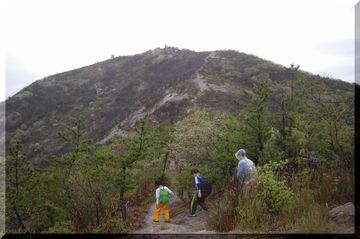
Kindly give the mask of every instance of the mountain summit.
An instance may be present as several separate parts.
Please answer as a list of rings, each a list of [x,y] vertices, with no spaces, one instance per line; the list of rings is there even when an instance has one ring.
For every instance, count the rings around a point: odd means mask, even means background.
[[[95,144],[103,144],[113,136],[126,134],[137,122],[145,117],[154,122],[162,122],[166,121],[175,122],[196,107],[202,107],[214,110],[226,110],[235,109],[234,100],[247,101],[247,96],[243,92],[251,92],[252,86],[266,79],[271,79],[273,89],[288,89],[292,73],[285,67],[257,57],[231,50],[223,51],[199,52],[171,47],[153,49],[143,53],[131,56],[121,56],[74,70],[50,76],[35,82],[22,90],[6,101],[6,143],[18,138],[24,143],[27,154],[36,164],[41,164],[42,160],[52,154],[60,154],[66,151],[68,146],[57,136],[57,132],[72,124],[77,119],[82,119],[86,130],[85,137],[92,139]],[[329,79],[299,71],[298,74],[310,84],[321,81],[328,86],[331,91],[339,93],[348,92],[353,89],[351,84],[342,81]],[[0,107],[5,107],[3,102]],[[2,114],[1,121],[5,118]]]

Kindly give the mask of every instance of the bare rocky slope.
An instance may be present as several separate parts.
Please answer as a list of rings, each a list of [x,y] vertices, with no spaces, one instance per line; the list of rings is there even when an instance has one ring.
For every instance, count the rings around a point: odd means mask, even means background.
[[[97,145],[103,143],[115,135],[126,134],[139,120],[146,117],[153,122],[161,122],[165,121],[176,122],[195,107],[203,107],[213,110],[238,110],[233,101],[237,99],[246,102],[247,98],[243,91],[250,92],[253,85],[266,79],[271,79],[273,89],[289,89],[288,82],[293,76],[287,68],[252,55],[231,51],[198,52],[170,47],[165,47],[152,50],[132,56],[121,56],[78,69],[50,76],[35,82],[0,104],[1,109],[6,105],[6,115],[0,115],[0,120],[6,120],[6,145],[19,138],[24,144],[26,152],[33,162],[40,166],[50,155],[60,155],[68,150],[68,145],[57,136],[57,132],[71,125],[79,118],[83,120],[85,136]],[[322,81],[328,88],[329,95],[335,92],[341,94],[353,94],[353,85],[339,80],[324,78],[300,70],[299,77],[305,78],[308,85]],[[4,145],[4,129],[0,129],[2,135],[0,143]]]

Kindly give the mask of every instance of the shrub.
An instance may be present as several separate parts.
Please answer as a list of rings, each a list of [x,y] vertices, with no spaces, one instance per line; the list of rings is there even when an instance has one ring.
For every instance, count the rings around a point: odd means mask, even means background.
[[[268,213],[271,215],[277,215],[281,213],[286,212],[291,208],[295,196],[292,190],[286,186],[286,182],[283,180],[277,179],[273,170],[285,163],[284,161],[279,163],[275,162],[270,162],[259,169],[260,174],[259,175],[258,183],[259,187],[259,196],[264,203],[267,207]]]
[[[221,200],[214,203],[213,208],[210,212],[208,218],[207,216],[206,221],[209,227],[219,232],[226,232],[230,231],[235,228],[236,224],[236,212],[232,206],[228,195],[224,197]]]
[[[257,188],[256,187],[248,189],[250,190],[236,208],[236,214],[237,228],[241,231],[268,231],[269,221],[267,215],[267,210],[266,206],[260,199],[257,195]]]

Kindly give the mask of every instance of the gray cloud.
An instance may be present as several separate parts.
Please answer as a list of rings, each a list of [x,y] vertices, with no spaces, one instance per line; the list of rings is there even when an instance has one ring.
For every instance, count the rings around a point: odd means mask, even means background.
[[[332,65],[323,67],[316,70],[318,72],[323,72],[319,74],[321,75],[322,74],[333,78],[343,80],[349,82],[354,82],[354,79],[355,71],[352,63],[351,65],[343,63],[341,63],[343,64]]]
[[[321,53],[331,55],[335,55],[341,57],[353,57],[354,53],[354,49],[355,43],[354,39],[340,39],[342,40],[337,40],[325,42],[317,46],[318,49]]]

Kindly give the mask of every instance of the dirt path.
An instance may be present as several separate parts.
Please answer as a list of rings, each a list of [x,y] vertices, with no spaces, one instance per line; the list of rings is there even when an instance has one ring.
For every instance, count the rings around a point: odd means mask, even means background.
[[[162,211],[160,217],[160,222],[153,222],[153,216],[155,208],[155,202],[150,205],[149,206],[144,216],[144,226],[138,230],[137,230],[132,233],[139,234],[157,233],[174,234],[191,234],[195,233],[202,234],[202,233],[211,234],[216,233],[215,231],[211,231],[207,226],[206,219],[208,212],[202,210],[199,205],[198,209],[196,213],[197,217],[188,217],[189,213],[189,205],[185,205],[176,194],[174,197],[170,199],[170,204],[169,208],[170,214],[170,223],[165,223],[163,213]],[[204,64],[196,73],[196,79],[200,79],[201,82],[203,79],[199,72],[204,66],[207,62],[209,58],[215,58],[217,57],[215,52],[211,52],[204,60]],[[176,174],[177,169],[175,161],[171,160],[167,163],[169,163],[168,168],[172,175]],[[200,81],[200,86],[207,88],[206,82],[202,86]]]
[[[170,205],[170,223],[165,223],[162,211],[159,223],[153,222],[153,215],[155,207],[155,203],[150,205],[145,216],[145,223],[144,227],[134,233],[138,234],[147,233],[179,233],[183,234],[190,233],[216,233],[213,231],[208,230],[206,223],[207,212],[200,210],[199,206],[196,217],[188,217],[188,208],[186,208],[181,200],[176,196],[173,198],[171,198]]]

